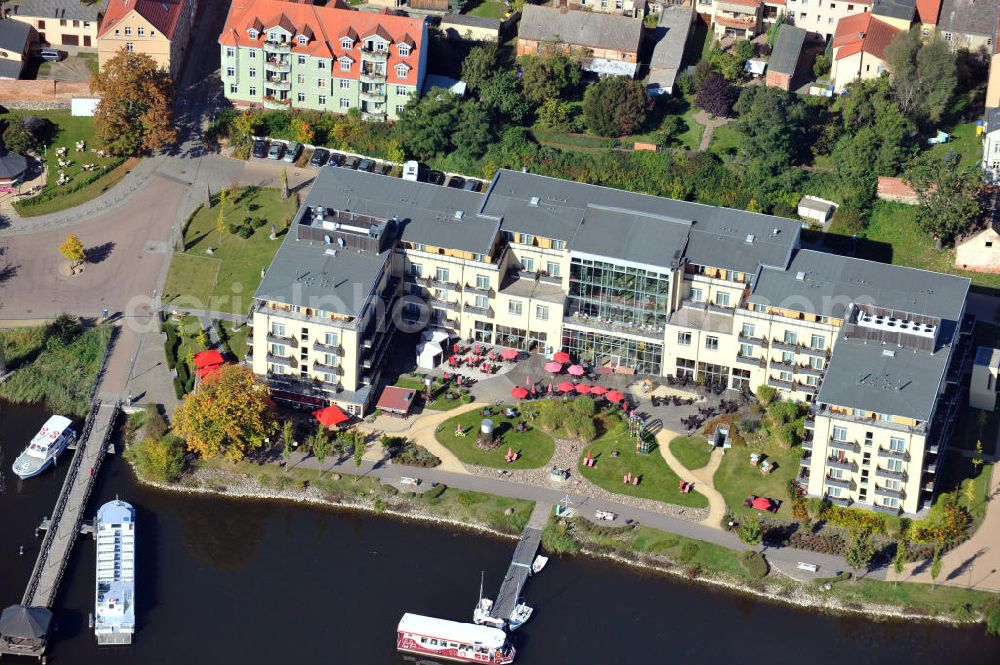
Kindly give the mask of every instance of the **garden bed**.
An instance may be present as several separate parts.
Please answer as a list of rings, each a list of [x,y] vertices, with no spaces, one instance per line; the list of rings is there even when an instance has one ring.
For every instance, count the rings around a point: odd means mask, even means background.
[[[516,469],[537,468],[546,464],[553,455],[555,448],[554,439],[531,422],[527,422],[527,431],[515,432],[515,424],[526,420],[520,413],[514,419],[504,415],[505,407],[490,407],[490,415],[484,416],[480,410],[473,410],[448,419],[440,425],[436,433],[437,440],[457,456],[463,463],[487,467]],[[500,442],[492,449],[483,449],[476,444],[483,418],[492,419],[494,428],[494,435]],[[520,456],[513,462],[507,463],[504,458],[509,448]],[[467,433],[463,436],[456,433],[458,424]]]

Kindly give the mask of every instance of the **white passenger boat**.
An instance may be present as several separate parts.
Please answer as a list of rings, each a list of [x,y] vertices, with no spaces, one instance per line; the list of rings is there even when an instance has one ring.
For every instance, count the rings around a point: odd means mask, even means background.
[[[507,665],[514,662],[516,651],[509,643],[503,630],[491,627],[451,621],[407,613],[402,616],[397,628],[397,650],[449,661],[495,665]]]
[[[135,509],[126,502],[116,499],[101,506],[98,512],[96,525],[97,551],[96,576],[96,596],[94,630],[99,645],[131,644],[135,626]]]
[[[71,427],[71,421],[64,416],[54,415],[49,418],[38,433],[34,436],[28,445],[16,459],[13,465],[13,472],[22,479],[30,478],[39,474],[52,464],[56,459],[76,436],[75,432]]]

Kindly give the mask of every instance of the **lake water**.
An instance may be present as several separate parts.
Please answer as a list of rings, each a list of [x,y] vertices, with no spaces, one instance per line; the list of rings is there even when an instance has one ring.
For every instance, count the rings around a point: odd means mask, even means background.
[[[77,542],[56,608],[57,633],[49,649],[50,662],[83,665],[100,663],[284,665],[328,664],[379,665],[416,662],[395,652],[395,626],[404,611],[468,621],[478,594],[480,571],[485,571],[487,591],[495,593],[513,550],[513,542],[437,527],[329,509],[185,496],[139,488],[123,462],[109,457],[92,500],[90,517],[101,502],[120,496],[138,508],[138,632],[133,646],[98,649],[86,622],[93,606],[94,542],[86,537]],[[530,581],[525,594],[536,615],[514,636],[522,665],[674,663],[754,665],[944,663],[971,665],[1000,663],[1000,640],[986,637],[981,626],[957,629],[933,624],[872,622],[862,619],[824,616],[583,558],[553,559],[543,573]],[[15,456],[48,416],[42,408],[1,405],[0,416],[0,606],[18,602],[37,553],[33,529],[51,511],[67,462],[39,478],[21,482],[9,470]]]

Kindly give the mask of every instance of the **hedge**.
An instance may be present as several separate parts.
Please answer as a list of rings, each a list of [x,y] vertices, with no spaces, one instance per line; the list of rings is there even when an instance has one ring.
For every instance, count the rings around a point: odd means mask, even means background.
[[[19,211],[78,191],[92,184],[111,171],[119,167],[125,162],[125,158],[119,158],[104,167],[102,170],[89,172],[85,177],[78,177],[72,184],[46,190],[36,196],[16,202],[13,206]]]

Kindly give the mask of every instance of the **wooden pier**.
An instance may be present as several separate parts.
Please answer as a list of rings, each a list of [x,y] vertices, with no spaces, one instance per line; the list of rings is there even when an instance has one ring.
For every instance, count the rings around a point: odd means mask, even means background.
[[[109,441],[120,411],[120,402],[97,400],[93,404],[80,436],[68,471],[51,517],[43,521],[40,529],[46,531],[38,555],[21,602],[24,608],[51,608],[77,536],[84,528],[84,513],[99,470],[109,446]],[[43,657],[46,639],[38,639],[34,645],[15,643],[15,636],[0,635],[0,655],[11,654]]]
[[[491,617],[499,620],[508,621],[521,596],[522,591],[532,572],[532,564],[537,554],[540,544],[542,531],[552,511],[552,506],[541,502],[537,502],[526,526],[521,535],[495,601],[490,613]]]

